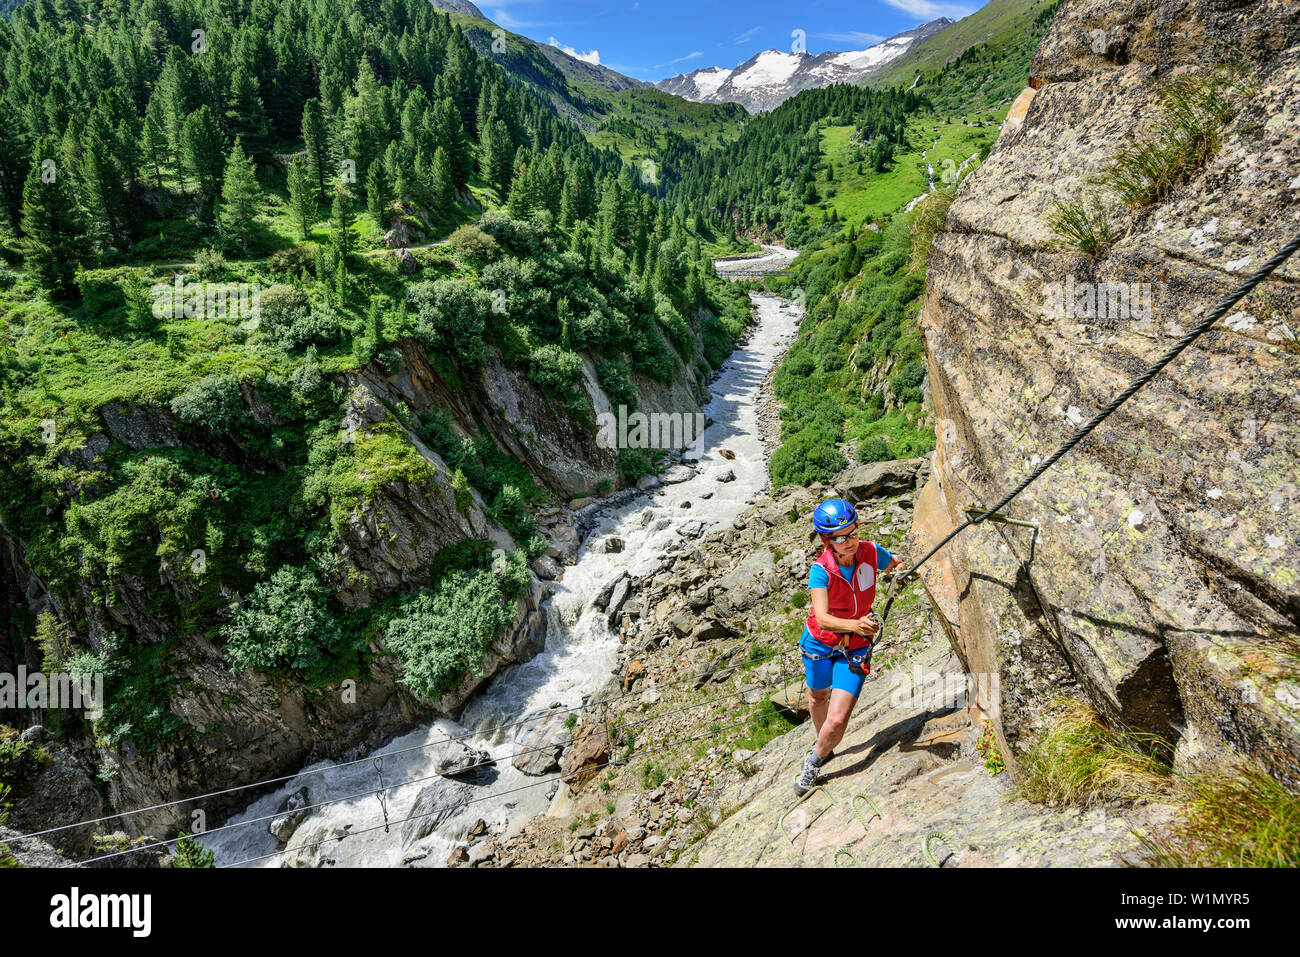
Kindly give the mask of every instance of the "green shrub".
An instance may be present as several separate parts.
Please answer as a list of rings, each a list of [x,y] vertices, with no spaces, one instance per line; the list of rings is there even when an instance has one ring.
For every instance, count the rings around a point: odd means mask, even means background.
[[[499,251],[499,245],[494,237],[486,233],[476,225],[466,224],[456,229],[449,238],[449,243],[458,255],[466,261],[474,265],[483,266],[495,258]]]
[[[172,411],[185,423],[221,434],[230,434],[252,422],[245,407],[238,379],[231,375],[216,375],[202,379],[174,398],[170,404]]]
[[[270,345],[287,353],[292,353],[313,346],[330,346],[342,340],[343,332],[339,317],[334,308],[326,304],[319,304],[306,310],[300,309],[289,311],[269,319],[264,315],[259,331]]]
[[[630,412],[636,409],[636,392],[631,382],[628,367],[620,362],[613,361],[597,363],[597,374],[602,389],[615,409],[622,405]]]
[[[862,440],[857,446],[857,457],[859,461],[865,463],[883,461],[888,461],[894,458],[889,446],[881,436],[875,435]]]
[[[320,666],[328,649],[343,638],[338,621],[328,607],[330,592],[310,568],[285,565],[278,568],[269,581],[258,584],[245,604],[234,612],[222,631],[226,641],[226,654],[234,670],[278,670],[283,669],[309,670]]]
[[[0,743],[0,783],[11,785],[26,783],[40,776],[50,764],[51,756],[47,750],[15,736]]]
[[[828,482],[847,465],[847,461],[835,446],[834,436],[816,428],[802,431],[783,442],[773,455],[769,467],[774,488],[788,485],[809,485],[815,482]]]
[[[656,296],[654,316],[656,320],[680,355],[689,357],[694,351],[694,340],[689,327],[686,321],[665,296]]]
[[[414,309],[416,339],[430,352],[451,355],[468,368],[477,369],[487,356],[483,335],[491,307],[491,298],[486,291],[460,279],[444,279],[412,285],[408,290],[407,297]]]
[[[467,511],[472,503],[472,489],[462,468],[457,468],[454,473],[452,485],[458,510],[463,513]]]
[[[263,322],[279,322],[287,320],[290,322],[309,309],[310,304],[305,291],[298,285],[276,284],[260,291],[260,316]]]
[[[226,279],[230,272],[229,265],[224,255],[218,250],[210,248],[205,248],[197,251],[195,255],[195,273],[200,281],[220,281]]]
[[[533,532],[533,520],[524,493],[514,485],[505,484],[494,500],[491,509],[493,516],[510,530],[517,539],[526,537]]]
[[[927,367],[925,361],[920,358],[914,358],[907,361],[889,380],[889,384],[899,403],[904,404],[911,402],[921,402],[923,398],[921,386],[927,373]]]
[[[275,275],[291,280],[298,280],[304,277],[314,278],[318,246],[314,243],[301,243],[288,248],[276,251],[268,260],[268,269]]]
[[[175,844],[170,863],[173,868],[214,868],[215,852],[204,848],[193,836],[182,833]]]
[[[528,374],[530,379],[550,393],[558,397],[568,397],[582,378],[582,358],[576,353],[565,350],[555,345],[548,344],[534,349],[530,357]]]
[[[404,598],[395,612],[391,613],[383,633],[388,650],[404,665],[403,681],[418,695],[431,700],[453,689],[472,668],[477,668],[489,647],[516,614],[514,600],[526,586],[529,578],[523,554],[515,552],[499,570],[452,568],[431,588],[422,588],[417,594]]]
[[[620,475],[626,483],[630,484],[634,483],[642,476],[650,473],[653,468],[644,450],[628,448],[618,449],[618,466]]]

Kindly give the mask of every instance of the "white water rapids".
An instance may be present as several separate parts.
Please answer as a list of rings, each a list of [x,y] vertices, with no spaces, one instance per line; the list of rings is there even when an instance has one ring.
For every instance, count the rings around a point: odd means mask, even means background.
[[[559,773],[537,777],[523,774],[512,765],[516,728],[493,731],[557,704],[573,709],[611,678],[619,640],[591,601],[625,572],[637,577],[661,568],[665,553],[682,543],[685,526],[703,522],[702,534],[732,522],[768,485],[766,456],[759,438],[757,411],[762,380],[794,336],[800,317],[794,304],[769,295],[752,294],[757,322],[747,344],[734,351],[711,386],[712,397],[703,410],[713,421],[704,434],[692,478],[639,495],[621,506],[600,510],[572,565],[566,567],[543,611],[549,616],[545,650],[530,661],[500,670],[466,706],[459,720],[439,719],[395,739],[368,757],[381,758],[388,818],[398,822],[412,814],[418,796],[426,787],[444,788],[470,802],[440,823],[434,832],[406,847],[400,822],[385,832],[383,808],[374,794],[351,797],[380,787],[377,769],[370,759],[341,767],[327,760],[310,766],[275,791],[256,800],[226,824],[252,823],[209,834],[202,842],[216,853],[216,865],[271,866],[442,866],[475,820],[482,817],[495,832],[512,833],[547,807]],[[456,780],[437,777],[433,764],[434,749],[419,746],[469,733],[464,743],[490,753],[497,762],[487,773]],[[311,812],[297,828],[283,853],[265,818],[276,813],[289,795],[306,787],[311,805],[334,802]],[[762,258],[717,262],[719,275],[747,275],[786,267],[796,254],[782,247],[765,246]],[[624,540],[623,551],[609,554],[590,547],[612,535]],[[734,472],[735,481],[718,482],[719,475]],[[732,460],[720,455],[725,448],[735,454]]]

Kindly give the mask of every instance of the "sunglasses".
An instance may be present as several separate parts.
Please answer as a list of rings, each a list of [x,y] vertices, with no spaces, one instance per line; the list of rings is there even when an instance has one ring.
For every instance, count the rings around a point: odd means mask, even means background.
[[[859,533],[856,528],[852,531],[841,535],[829,537],[829,541],[834,545],[840,545],[859,537]]]

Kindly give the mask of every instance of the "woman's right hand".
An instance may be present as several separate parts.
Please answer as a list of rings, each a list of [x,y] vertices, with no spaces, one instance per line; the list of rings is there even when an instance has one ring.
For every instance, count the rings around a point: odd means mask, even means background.
[[[868,616],[865,616],[852,622],[852,632],[863,637],[873,637],[877,629],[875,622]]]

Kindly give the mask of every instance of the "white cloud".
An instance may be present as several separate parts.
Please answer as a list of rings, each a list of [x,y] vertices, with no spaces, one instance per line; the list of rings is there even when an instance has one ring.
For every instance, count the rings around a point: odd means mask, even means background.
[[[668,65],[673,65],[702,56],[702,51],[696,51],[681,57],[668,61]]]
[[[889,5],[927,21],[942,17],[950,17],[954,19],[959,19],[968,16],[973,12],[971,8],[957,4],[937,2],[930,0],[885,0]]]
[[[598,51],[594,49],[585,53],[581,53],[574,47],[562,45],[554,36],[550,36],[548,42],[551,46],[555,47],[570,56],[581,61],[596,65],[600,65],[600,57]]]
[[[847,32],[839,32],[814,34],[814,37],[834,42],[839,42],[853,44],[863,44],[869,46],[882,42],[885,37],[875,34],[858,31],[849,31]]]
[[[760,31],[761,27],[755,26],[742,34],[734,38],[734,44],[741,44],[747,41]]]

